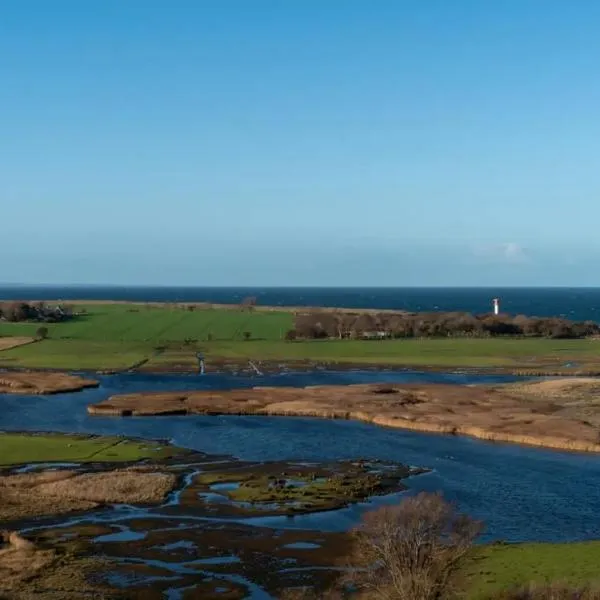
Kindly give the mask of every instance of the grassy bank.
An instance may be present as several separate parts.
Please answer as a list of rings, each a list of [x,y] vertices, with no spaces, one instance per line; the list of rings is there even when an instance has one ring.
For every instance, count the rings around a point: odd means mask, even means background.
[[[0,433],[0,467],[37,462],[123,462],[136,461],[148,458],[159,459],[183,453],[180,449],[151,442],[130,440],[115,437],[75,436],[56,434]]]
[[[458,588],[466,590],[468,600],[485,600],[502,590],[526,585],[532,582],[538,583],[561,582],[575,586],[598,583],[600,579],[598,568],[600,560],[600,541],[592,541],[577,543],[533,543],[484,546],[474,551],[457,576]]]
[[[128,304],[90,304],[75,307],[86,312],[72,321],[48,325],[49,338],[35,343],[0,350],[0,367],[102,370],[133,368],[143,363],[146,369],[196,368],[196,351],[203,351],[206,355],[208,369],[222,361],[315,361],[327,363],[386,364],[392,365],[448,368],[461,367],[564,370],[566,374],[578,370],[600,370],[600,342],[587,339],[575,340],[486,338],[478,339],[455,338],[390,340],[374,341],[336,340],[287,342],[282,339],[293,322],[293,313],[282,311],[244,311],[237,309],[221,309],[198,308],[192,311],[184,307]],[[34,323],[0,323],[0,336],[23,337],[35,335],[38,325]]]

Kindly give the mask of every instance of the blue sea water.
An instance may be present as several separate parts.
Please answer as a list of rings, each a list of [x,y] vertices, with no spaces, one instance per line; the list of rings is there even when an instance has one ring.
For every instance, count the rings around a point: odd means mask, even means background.
[[[413,311],[464,311],[476,313],[490,312],[492,298],[500,298],[502,312],[535,316],[560,316],[576,320],[589,320],[600,321],[600,288],[351,288],[288,288],[136,287],[102,286],[0,286],[0,299],[11,300],[59,299],[115,300],[149,302],[194,302],[237,303],[247,296],[256,296],[259,304],[277,306],[321,306],[355,308],[397,309]]]

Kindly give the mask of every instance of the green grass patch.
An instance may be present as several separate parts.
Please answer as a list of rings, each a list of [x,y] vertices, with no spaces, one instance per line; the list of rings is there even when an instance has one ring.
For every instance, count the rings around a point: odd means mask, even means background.
[[[513,339],[492,338],[486,339],[445,338],[441,339],[416,339],[373,341],[345,340],[300,341],[296,342],[274,341],[221,342],[203,345],[209,361],[211,356],[226,358],[301,360],[307,359],[326,362],[349,362],[464,367],[521,366],[541,364],[545,362],[563,362],[575,360],[591,360],[600,358],[600,343],[591,340]]]
[[[467,600],[486,600],[499,591],[527,584],[531,582],[541,583],[562,582],[574,585],[595,584],[600,581],[598,566],[600,562],[600,541],[576,543],[533,543],[484,546],[475,550],[458,574],[460,588],[465,590]]]
[[[151,342],[156,343],[189,339],[206,340],[209,336],[216,340],[228,340],[243,339],[245,331],[250,332],[252,338],[274,340],[283,338],[285,332],[293,327],[293,315],[287,312],[247,311],[235,309],[214,309],[200,308],[190,311],[183,307],[166,305],[162,306],[127,304],[91,304],[74,306],[77,312],[85,309],[86,313],[68,322],[47,325],[50,338],[96,341],[131,342]],[[0,323],[0,336],[33,336],[40,324],[32,323]]]
[[[148,458],[159,459],[181,454],[186,451],[174,447],[149,441],[138,441],[115,437],[80,436],[55,434],[0,433],[0,466],[18,465],[37,462],[123,462],[136,461]]]
[[[19,367],[94,370],[127,369],[147,359],[147,368],[167,368],[172,365],[196,367],[195,353],[199,350],[204,351],[208,362],[219,359],[292,361],[297,360],[328,362],[444,367],[500,367],[513,368],[560,367],[568,362],[578,362],[585,368],[593,367],[600,368],[600,342],[588,339],[576,340],[561,340],[530,338],[455,338],[364,341],[360,340],[326,340],[287,342],[282,339],[286,331],[293,327],[293,313],[273,311],[197,308],[192,311],[180,306],[159,306],[128,304],[92,304],[76,306],[76,310],[85,309],[86,313],[69,322],[48,325],[49,340],[0,352],[0,367]],[[38,328],[37,323],[0,323],[0,336],[33,336]],[[252,338],[246,342],[244,332],[249,332]]]
[[[48,368],[71,370],[97,370],[126,369],[151,356],[154,351],[152,344],[135,342],[94,341],[55,339],[50,339],[0,352],[0,366],[5,367]]]

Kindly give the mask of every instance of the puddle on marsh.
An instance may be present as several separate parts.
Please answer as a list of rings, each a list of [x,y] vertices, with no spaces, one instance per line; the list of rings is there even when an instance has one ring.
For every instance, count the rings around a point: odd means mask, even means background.
[[[292,549],[309,550],[319,548],[320,546],[321,545],[309,542],[297,542],[295,543],[291,543],[286,545],[285,548]]]
[[[238,489],[240,486],[239,482],[232,482],[230,483],[217,483],[210,485],[210,491],[232,491]]]
[[[172,461],[159,467],[161,471],[171,469],[179,473],[180,489],[170,493],[161,506],[112,505],[81,515],[54,518],[43,524],[34,522],[22,531],[32,540],[82,555],[104,556],[112,563],[109,567],[98,569],[98,577],[108,585],[150,598],[199,597],[209,600],[226,594],[232,598],[261,597],[266,599],[277,597],[281,588],[296,587],[308,583],[318,589],[331,583],[338,576],[334,560],[345,552],[347,540],[344,533],[328,533],[287,527],[295,518],[290,510],[311,514],[327,507],[334,511],[366,499],[369,494],[397,493],[405,488],[401,481],[412,474],[404,465],[387,465],[385,478],[374,473],[382,464],[378,461],[368,464],[360,462],[340,461],[307,466],[279,461],[275,463],[246,463],[234,460],[217,464],[204,456],[198,456],[198,463],[186,463],[187,472]],[[259,515],[269,515],[277,520],[268,527],[243,522]],[[224,495],[198,491],[218,488]],[[237,500],[237,493],[247,500]],[[308,493],[303,502],[297,500]],[[271,501],[274,494],[278,502]]]

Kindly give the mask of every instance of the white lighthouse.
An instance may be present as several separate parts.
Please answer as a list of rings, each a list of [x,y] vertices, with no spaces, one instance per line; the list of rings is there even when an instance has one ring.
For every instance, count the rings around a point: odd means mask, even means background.
[[[498,315],[500,311],[500,302],[499,298],[494,298],[493,301],[493,309],[494,315]]]

